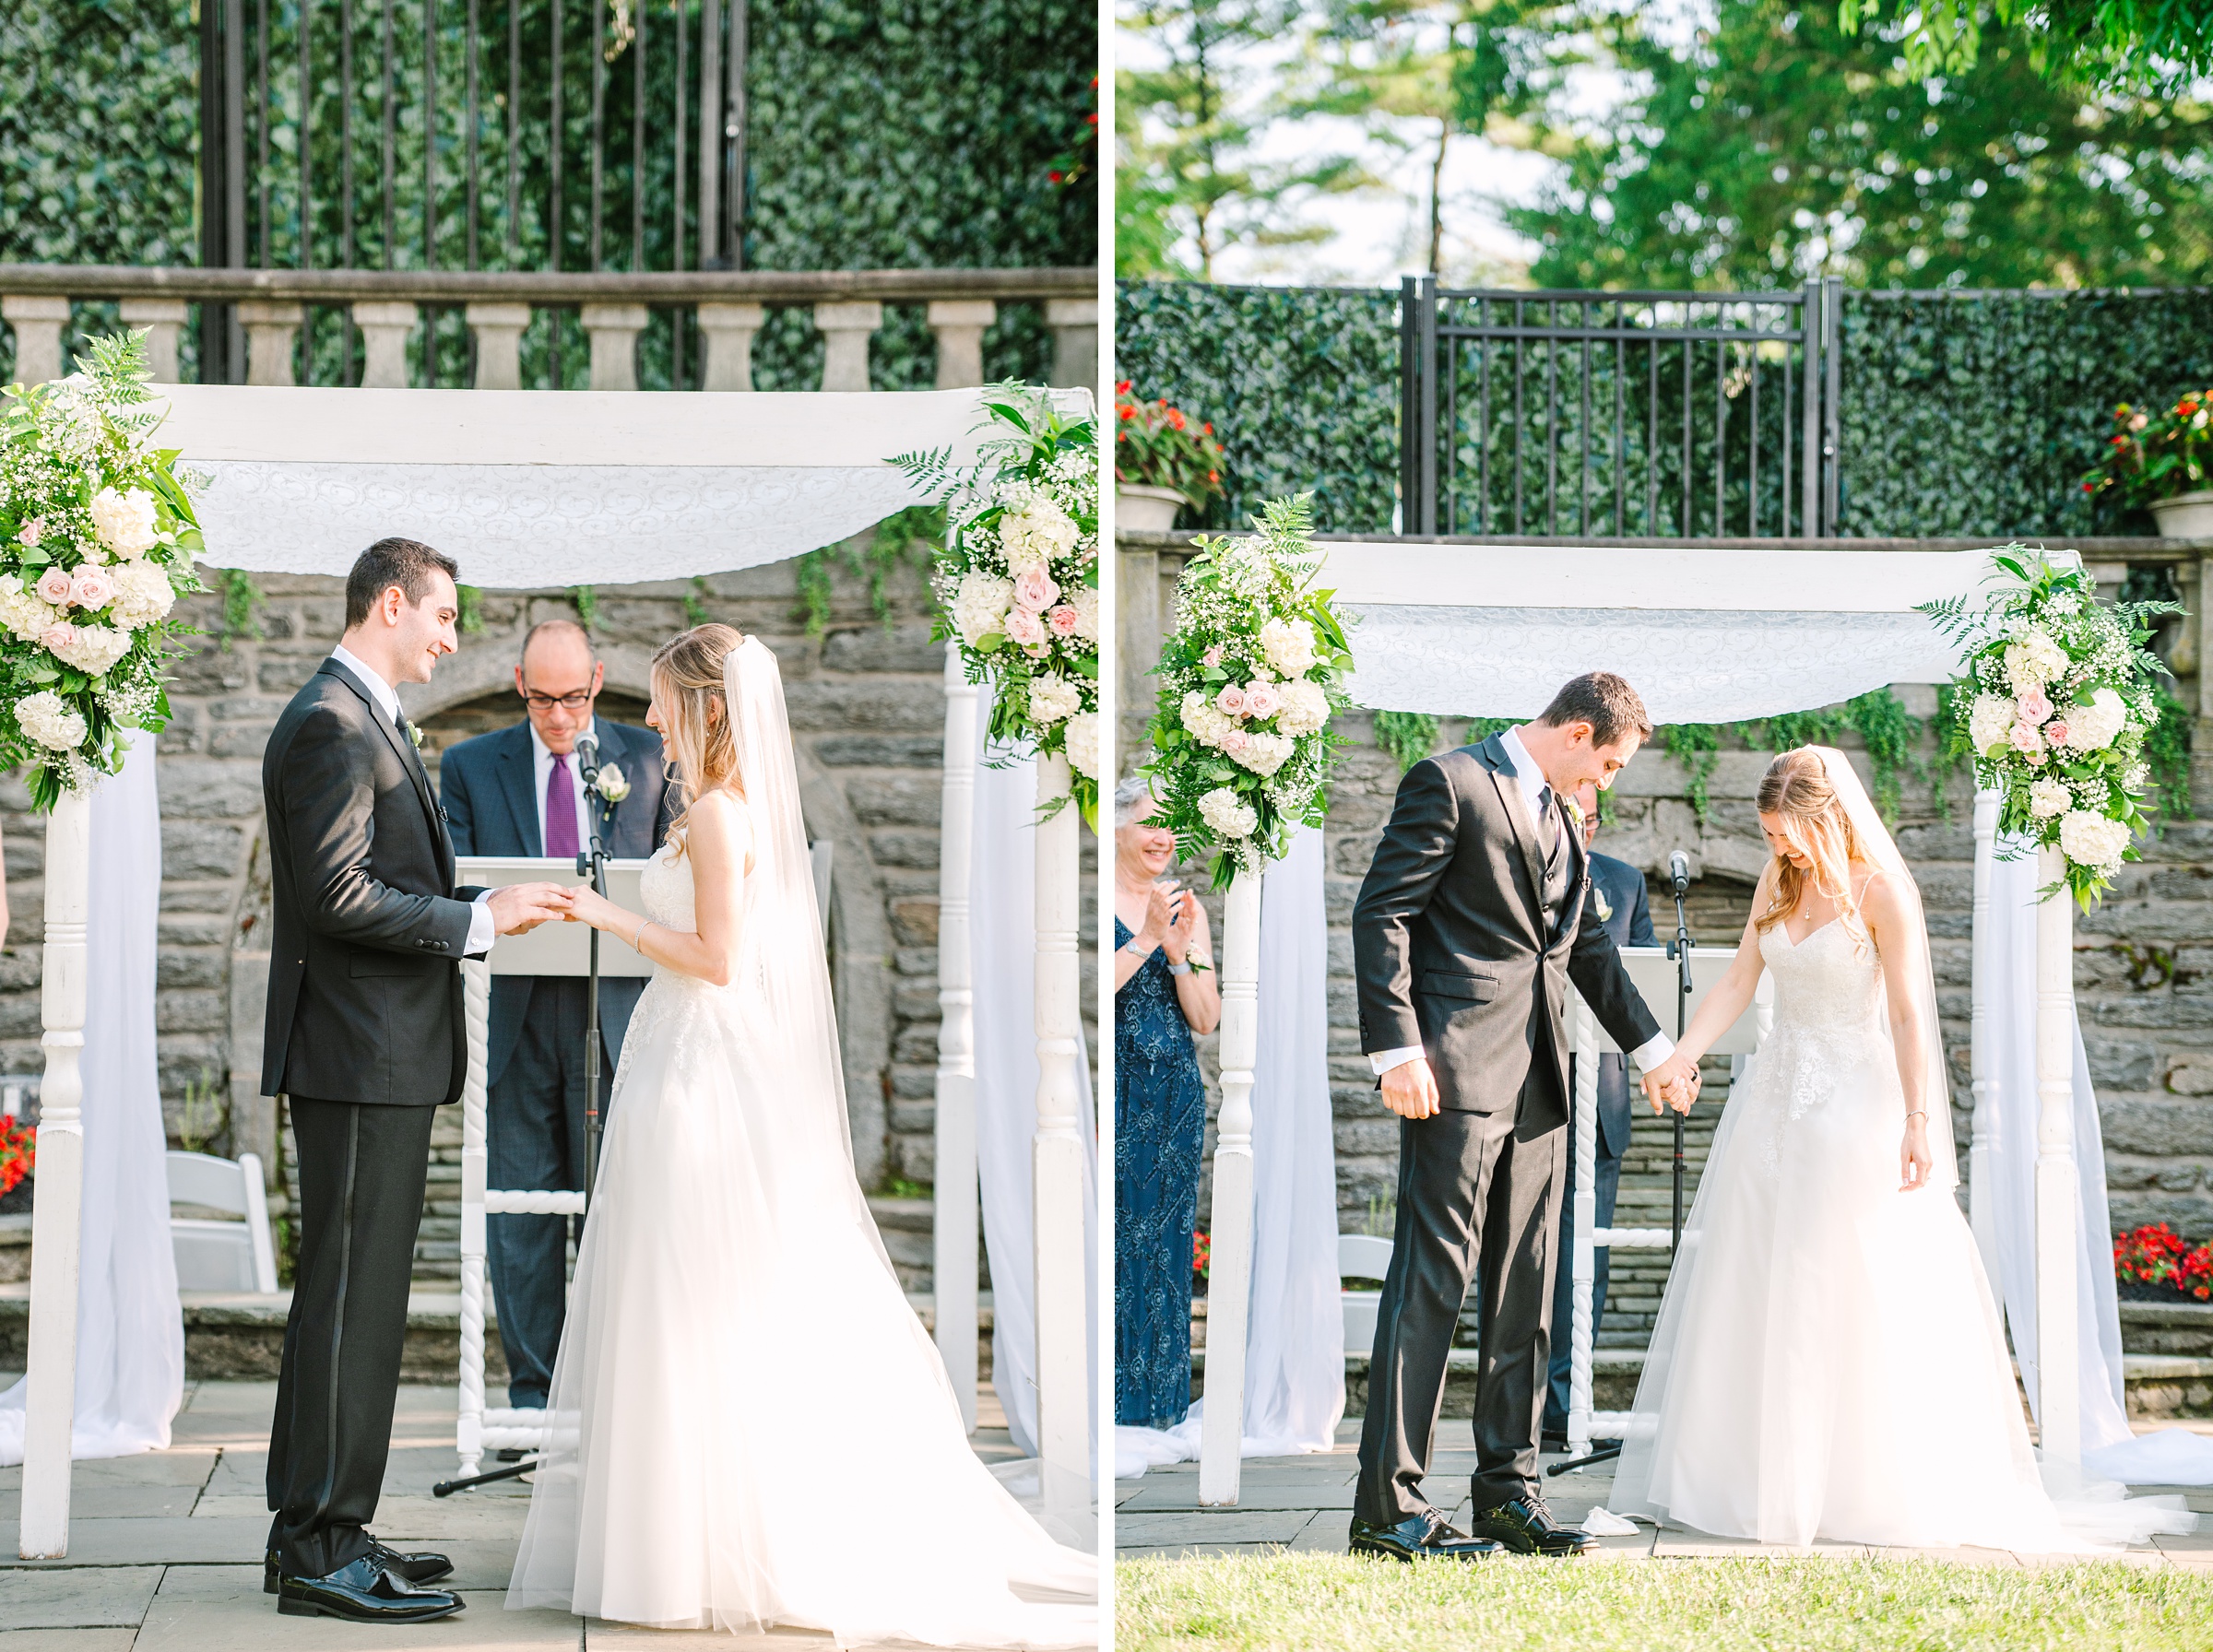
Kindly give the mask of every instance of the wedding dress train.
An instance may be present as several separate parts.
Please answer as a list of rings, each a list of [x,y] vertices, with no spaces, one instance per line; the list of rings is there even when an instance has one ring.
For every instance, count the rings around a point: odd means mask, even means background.
[[[1776,981],[1774,1024],[1724,1111],[1660,1310],[1609,1507],[1710,1533],[1799,1546],[1817,1540],[1920,1547],[1973,1546],[2036,1552],[2094,1551],[2192,1527],[2178,1500],[2124,1499],[2120,1487],[2046,1485],[2029,1437],[2003,1328],[1976,1246],[1943,1173],[1933,1186],[1899,1192],[1902,1093],[1887,1021],[1882,962],[1857,929],[1839,919],[1793,943],[1783,924],[1760,936],[1760,957]],[[1936,1157],[1948,1173],[1949,1133]]]
[[[775,802],[791,764],[772,655],[751,641],[732,654],[730,705],[747,704],[740,745],[752,844],[738,969],[726,987],[657,968],[625,1038],[549,1407],[556,1434],[535,1491],[506,1605],[546,1606],[648,1626],[751,1631],[779,1625],[829,1631],[842,1646],[893,1641],[964,1646],[1064,1647],[1096,1644],[1096,1558],[1057,1545],[975,1456],[937,1351],[902,1292],[853,1174],[815,916],[794,798]],[[648,915],[674,931],[695,928],[691,864],[664,847],[640,883]],[[781,774],[763,773],[758,746],[781,738]]]

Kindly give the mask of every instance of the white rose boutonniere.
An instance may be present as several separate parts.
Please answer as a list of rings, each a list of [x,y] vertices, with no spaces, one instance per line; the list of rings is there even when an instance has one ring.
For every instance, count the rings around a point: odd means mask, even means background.
[[[632,791],[632,785],[617,763],[608,762],[599,766],[594,777],[593,787],[603,799],[610,804],[620,804]]]
[[[420,727],[410,719],[406,721],[406,730],[412,744],[420,750],[423,741],[423,735]]]
[[[1614,909],[1606,898],[1602,888],[1593,880],[1592,887],[1592,892],[1594,907],[1602,922],[1609,922],[1614,914]]]

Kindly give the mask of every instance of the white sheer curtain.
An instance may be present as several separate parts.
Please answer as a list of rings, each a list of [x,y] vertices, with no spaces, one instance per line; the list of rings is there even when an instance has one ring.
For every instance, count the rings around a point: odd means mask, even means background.
[[[997,769],[979,762],[974,808],[972,896],[979,1203],[993,1292],[993,1386],[1000,1397],[1014,1443],[1029,1457],[1036,1454],[1036,1354],[1032,1241],[1032,1139],[1035,1129],[1035,926],[1034,891],[1035,787],[1034,764],[1025,761]],[[1095,1416],[1097,1253],[1095,1226],[1096,1143],[1087,1051],[1079,1065],[1078,1122],[1084,1151],[1085,1272],[1094,1392],[1085,1415]],[[978,696],[979,718],[988,713],[988,694]]]
[[[1268,867],[1262,893],[1259,991],[1260,1018],[1254,1090],[1254,1242],[1247,1356],[1246,1409],[1240,1454],[1249,1457],[1285,1456],[1328,1449],[1344,1409],[1343,1311],[1336,1259],[1337,1225],[1334,1139],[1327,1060],[1327,936],[1322,833],[1301,829],[1283,859]],[[1116,1428],[1117,1475],[1138,1476],[1151,1464],[1196,1459],[1204,1400],[1170,1430]]]
[[[1991,862],[1991,899],[1982,954],[1994,976],[1985,985],[1995,1104],[2000,1114],[2000,1145],[1988,1194],[1995,1201],[2000,1295],[2032,1413],[2040,1408],[2035,1280],[2035,1165],[2038,1152],[2035,1053],[2035,922],[2037,864],[2031,853],[2006,859],[1998,852]],[[2100,1117],[2078,1022],[2074,1033],[2074,1134],[2078,1177],[2077,1290],[2084,1464],[2095,1475],[2136,1484],[2213,1484],[2213,1441],[2179,1428],[2136,1437],[2125,1418],[2123,1362]]]
[[[83,1056],[85,1145],[73,1457],[109,1457],[167,1447],[183,1386],[183,1332],[170,1226],[165,1160],[166,1140],[157,1075],[154,1023],[157,924],[160,898],[161,845],[152,738],[143,735],[123,771],[94,791],[90,818],[89,985]],[[25,1384],[0,1394],[0,1464],[16,1465],[23,1457]]]

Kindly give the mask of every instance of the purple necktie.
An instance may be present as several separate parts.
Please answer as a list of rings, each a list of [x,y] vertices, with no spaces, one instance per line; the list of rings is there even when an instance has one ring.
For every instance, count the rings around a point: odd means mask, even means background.
[[[570,780],[566,755],[553,753],[545,798],[545,854],[554,859],[573,859],[579,852],[576,801]]]

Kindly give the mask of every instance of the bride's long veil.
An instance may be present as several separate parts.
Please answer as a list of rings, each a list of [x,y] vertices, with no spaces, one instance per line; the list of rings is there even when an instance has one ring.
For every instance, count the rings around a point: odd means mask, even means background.
[[[1909,913],[1899,934],[1884,937],[1883,970],[1894,979],[1902,973],[1913,993],[1921,1023],[1923,1073],[1921,1100],[1927,1112],[1926,1131],[1932,1157],[1931,1192],[1957,1188],[1959,1179],[1952,1122],[1949,1075],[1938,1017],[1932,956],[1923,903],[1913,875],[1845,754],[1828,747],[1811,747],[1822,760],[1831,784],[1849,818],[1863,858],[1885,876]],[[1895,1030],[1886,1019],[1886,1031],[1895,1039]]]

